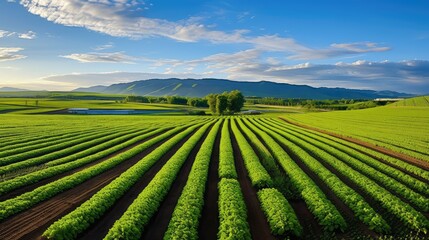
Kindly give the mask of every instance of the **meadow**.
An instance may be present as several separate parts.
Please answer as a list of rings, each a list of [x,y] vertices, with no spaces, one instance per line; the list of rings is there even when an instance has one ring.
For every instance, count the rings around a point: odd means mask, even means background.
[[[398,104],[362,110],[308,113],[297,109],[282,109],[256,116],[159,116],[153,115],[109,116],[91,116],[67,114],[44,114],[42,110],[30,115],[26,109],[6,111],[0,118],[0,239],[88,239],[366,239],[428,238],[429,224],[429,108]],[[86,100],[52,101],[39,101],[39,108],[60,110],[72,106],[123,108],[127,105],[132,109],[150,107],[175,108],[169,105],[125,104],[109,100]],[[0,99],[0,108],[25,105],[26,98],[10,99]],[[267,106],[257,106],[261,109],[271,109]]]

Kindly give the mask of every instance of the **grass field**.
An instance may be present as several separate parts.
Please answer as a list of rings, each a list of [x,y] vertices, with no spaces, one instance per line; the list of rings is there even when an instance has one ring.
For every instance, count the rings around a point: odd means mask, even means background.
[[[423,103],[417,106],[411,105],[404,106],[403,102],[409,102],[417,103],[426,97],[419,97],[398,102],[391,105],[369,109],[352,111],[340,111],[324,113],[316,113],[293,115],[285,115],[284,118],[294,122],[317,128],[326,130],[355,138],[405,154],[429,162],[429,106],[424,107]]]
[[[273,113],[254,117],[170,116],[103,116],[2,114],[0,120],[0,239],[33,239],[43,236],[48,239],[273,239],[293,237],[305,239],[408,238],[427,238],[429,227],[429,163],[417,157],[427,152],[428,136],[426,108],[383,107],[356,111],[281,115],[284,119],[354,137],[366,143],[389,146],[390,152],[384,152],[361,143],[286,122]],[[396,139],[400,148],[391,147]],[[339,122],[346,122],[350,124],[341,128]],[[394,155],[399,149],[403,155]],[[419,162],[412,162],[414,156]]]

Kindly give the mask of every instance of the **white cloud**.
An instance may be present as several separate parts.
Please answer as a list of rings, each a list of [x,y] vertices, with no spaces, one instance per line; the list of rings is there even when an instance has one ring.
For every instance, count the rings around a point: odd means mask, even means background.
[[[21,59],[26,58],[26,56],[19,54],[15,54],[25,49],[21,48],[0,48],[0,62],[3,61],[8,61]]]
[[[313,86],[324,87],[339,87],[401,91],[413,93],[427,93],[429,88],[429,61],[420,60],[411,60],[400,62],[391,62],[387,61],[375,62],[360,60],[349,63],[340,62],[335,64],[312,64],[308,62],[292,65],[285,64],[277,59],[275,61],[270,57],[264,58],[261,50],[257,49],[251,49],[230,54],[223,53],[213,55],[198,59],[182,61],[173,59],[163,60],[145,60],[153,63],[154,66],[160,67],[164,67],[171,72],[191,67],[195,69],[202,69],[202,71],[211,71],[230,79],[241,80],[269,80],[279,82],[284,82],[294,84],[307,84]]]
[[[296,42],[293,38],[286,38],[275,35],[249,36],[250,31],[243,29],[234,30],[229,32],[214,30],[198,22],[200,18],[191,18],[187,20],[175,22],[159,19],[143,17],[139,14],[127,14],[138,9],[144,9],[144,3],[140,1],[120,0],[94,0],[90,1],[72,0],[53,1],[39,0],[21,0],[21,4],[27,8],[29,12],[42,17],[50,21],[67,26],[83,27],[95,31],[118,37],[126,37],[134,39],[139,39],[149,37],[165,37],[179,41],[188,42],[208,41],[214,43],[221,44],[247,44],[255,48],[266,51],[273,51],[282,52],[293,55],[289,58],[300,60],[304,59],[327,58],[360,53],[386,51],[390,49],[377,47],[374,43],[348,43],[332,44],[328,49],[312,49]]]
[[[101,45],[94,47],[96,48],[92,48],[96,51],[100,51],[113,48],[114,47],[113,43],[109,43]]]
[[[27,33],[22,33],[17,36],[22,39],[26,39],[31,40],[36,38],[36,33],[32,31],[28,31]]]
[[[62,56],[60,57],[62,57],[78,61],[84,63],[93,63],[97,62],[110,63],[129,63],[127,64],[134,63],[134,61],[138,59],[137,58],[123,54],[122,52],[114,52],[110,53],[76,53],[68,55]]]

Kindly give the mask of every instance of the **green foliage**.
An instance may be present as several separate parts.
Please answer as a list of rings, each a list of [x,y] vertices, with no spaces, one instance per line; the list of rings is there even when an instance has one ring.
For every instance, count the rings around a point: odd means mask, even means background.
[[[247,124],[256,134],[260,136],[269,148],[292,182],[301,194],[302,199],[305,201],[307,206],[324,229],[328,231],[333,231],[337,229],[344,230],[346,227],[346,223],[344,219],[335,207],[326,197],[320,189],[290,157],[276,141],[276,140],[285,145],[287,145],[282,137],[258,124],[258,127],[252,124]]]
[[[229,123],[230,119],[225,119],[221,132],[220,146],[219,161],[219,166],[218,170],[219,178],[232,178],[237,179],[237,173],[235,167],[233,149],[230,136],[229,129]]]
[[[37,188],[30,192],[25,193],[14,198],[1,202],[0,203],[0,220],[2,220],[9,216],[22,211],[28,209],[38,203],[75,186],[101,173],[110,169],[127,160],[160,141],[184,129],[180,127],[175,129],[174,129],[147,141],[127,151],[100,163],[73,174]]]
[[[390,212],[395,215],[411,228],[426,233],[429,228],[429,221],[419,212],[406,203],[402,202],[399,198],[393,195],[376,183],[331,155],[311,145],[309,142],[289,137],[287,137],[297,143],[297,145],[288,141],[288,146],[311,168],[322,178],[329,179],[326,183],[330,185],[336,177],[331,174],[327,169],[324,174],[322,172],[324,169],[322,164],[304,152],[303,148],[311,152],[327,163],[356,184],[364,191],[371,196]],[[376,211],[367,211],[368,207],[363,207],[363,199],[359,199],[360,195],[345,192],[346,188],[341,186],[342,181],[338,181],[338,183],[330,188],[341,198],[343,198],[345,202],[363,222],[369,225],[371,229],[381,232],[387,231],[386,224],[381,217],[377,217]],[[423,197],[416,194],[411,195],[408,189],[409,198],[421,207],[427,209],[428,200]],[[276,128],[267,126],[268,130],[279,132]],[[363,215],[370,213],[375,217],[367,217]],[[402,187],[404,192],[406,187]],[[295,149],[291,148],[296,145]],[[381,180],[386,182],[386,179]]]
[[[166,232],[163,239],[198,239],[198,231],[199,221],[204,203],[204,196],[213,146],[222,121],[220,119],[210,131],[197,154],[186,184],[183,190],[173,213]]]
[[[207,102],[212,113],[217,115],[232,114],[236,112],[240,112],[242,107],[243,107],[245,101],[244,97],[241,92],[237,90],[234,90],[230,92],[225,92],[221,94],[210,94],[206,96]]]
[[[6,181],[0,182],[0,194],[3,194],[18,188],[38,182],[42,180],[56,175],[79,167],[105,157],[122,149],[166,130],[167,129],[161,128],[160,129],[148,131],[148,130],[141,131],[116,138],[113,140],[93,147],[76,154],[72,155],[49,162],[45,164],[49,168],[44,169],[8,180]]]
[[[284,196],[276,189],[271,188],[269,189],[264,189],[260,190],[257,194],[263,210],[266,216],[271,229],[272,233],[276,235],[284,235],[288,232],[292,233],[296,236],[302,236],[302,228],[293,209]]]
[[[98,219],[133,185],[167,152],[182,139],[191,133],[199,125],[185,129],[186,130],[179,133],[157,148],[114,180],[99,191],[75,210],[54,223],[42,234],[49,239],[59,239],[66,235],[70,235],[75,238],[82,232],[90,226],[90,224]]]
[[[271,187],[273,184],[272,180],[270,176],[266,170],[260,162],[258,157],[251,146],[247,141],[238,128],[234,119],[231,119],[231,127],[238,144],[244,163],[253,186],[260,189],[266,187]]]
[[[247,220],[247,212],[246,207],[239,183],[236,179],[230,179],[222,178],[218,184],[219,194],[218,206],[219,208],[219,224],[218,239],[223,240],[250,240],[251,236],[249,226]]]
[[[138,196],[128,208],[119,220],[117,220],[106,236],[105,240],[114,239],[139,239],[144,230],[144,228],[149,222],[151,218],[156,212],[170,189],[178,174],[182,166],[188,157],[191,151],[195,146],[207,130],[211,123],[208,123],[202,127],[193,135],[187,141],[169,160],[155,176],[148,185]]]

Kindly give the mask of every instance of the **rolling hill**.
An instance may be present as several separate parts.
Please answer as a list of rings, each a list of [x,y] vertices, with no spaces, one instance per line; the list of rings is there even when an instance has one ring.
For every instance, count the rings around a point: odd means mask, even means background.
[[[79,88],[74,91],[109,93],[120,94],[128,94],[152,96],[165,96],[170,95],[193,97],[202,97],[212,93],[220,93],[237,89],[241,91],[245,96],[266,97],[291,98],[320,99],[370,99],[388,97],[408,97],[413,96],[409,94],[390,91],[382,91],[364,90],[340,88],[317,88],[305,85],[295,85],[284,83],[278,83],[266,81],[255,82],[235,81],[220,79],[182,79],[172,78],[170,79],[155,79],[143,80],[126,83],[115,84],[108,86],[98,86],[86,88]]]

